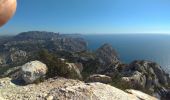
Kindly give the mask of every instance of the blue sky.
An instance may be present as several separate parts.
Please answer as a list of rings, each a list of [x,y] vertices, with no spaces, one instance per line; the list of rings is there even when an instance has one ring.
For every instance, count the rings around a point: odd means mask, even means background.
[[[0,35],[7,34],[14,34],[25,31],[37,30],[44,31],[51,31],[65,33],[87,33],[85,34],[94,33],[98,34],[107,33],[166,33],[170,33],[170,0],[18,0],[18,6],[17,11],[14,17],[4,26],[0,30]]]

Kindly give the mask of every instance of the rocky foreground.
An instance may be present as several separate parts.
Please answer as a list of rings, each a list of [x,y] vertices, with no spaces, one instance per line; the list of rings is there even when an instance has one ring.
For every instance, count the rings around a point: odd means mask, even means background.
[[[139,91],[133,90],[127,90],[127,92],[125,92],[112,86],[101,83],[96,82],[94,83],[85,83],[81,81],[69,79],[62,78],[60,77],[56,77],[58,78],[49,79],[41,83],[37,84],[32,84],[24,86],[17,85],[13,83],[12,83],[10,78],[4,78],[0,79],[0,100],[159,100],[155,98]]]

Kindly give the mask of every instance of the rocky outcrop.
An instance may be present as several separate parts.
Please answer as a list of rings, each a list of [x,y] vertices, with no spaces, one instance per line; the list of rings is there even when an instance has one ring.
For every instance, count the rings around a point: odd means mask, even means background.
[[[86,80],[86,82],[96,82],[107,83],[105,84],[110,83],[112,82],[112,78],[108,76],[104,75],[96,74],[92,75],[90,75]]]
[[[39,61],[32,61],[30,62],[29,62],[25,64],[21,67],[21,71],[20,71],[22,79],[24,80],[26,84],[32,83],[40,78],[45,77],[43,76],[47,73],[47,69],[46,65]]]
[[[91,83],[83,84],[85,83],[81,83],[73,86],[68,86],[64,88],[57,88],[51,91],[50,94],[55,99],[59,99],[75,100],[75,99],[78,100],[142,100],[159,100],[155,98],[141,92],[135,94],[129,94],[123,91],[109,85],[107,85],[100,83]]]
[[[101,72],[100,73],[111,77],[114,78],[120,75],[119,69],[119,65],[120,66],[122,65],[119,63],[115,64],[113,64],[111,65]]]
[[[99,48],[96,50],[96,55],[99,60],[100,64],[101,64],[101,68],[100,66],[98,70],[99,72],[104,70],[109,67],[109,65],[113,64],[117,64],[119,62],[118,57],[116,52],[112,47],[112,46],[108,44],[105,44],[103,45]]]
[[[54,79],[49,79],[39,84],[32,84],[24,86],[19,86],[12,83],[10,78],[6,78],[0,79],[0,98],[7,100],[28,100],[26,99],[35,100],[159,100],[142,92],[141,92],[133,90],[129,90],[128,93],[116,88],[109,85],[104,84],[100,83],[84,83],[80,81],[57,77]]]
[[[77,75],[79,79],[82,79],[81,70],[83,68],[81,63],[65,63],[67,64],[69,69],[74,71]]]
[[[7,65],[14,66],[19,65],[17,64],[22,64],[27,60],[28,56],[26,51],[21,50],[14,48],[10,48],[9,52],[8,50],[7,50],[3,52],[0,52],[0,65],[3,66]]]
[[[138,88],[142,87],[140,88],[145,88],[146,80],[146,76],[141,74],[140,72],[136,71],[135,72],[134,71],[130,77],[122,77],[122,78],[121,82],[129,85],[131,87]]]
[[[123,82],[133,85],[132,87],[135,88],[141,89],[141,87],[145,89],[146,90],[153,92],[158,92],[161,97],[163,96],[164,97],[165,92],[159,92],[163,90],[162,89],[170,84],[168,81],[169,77],[169,75],[164,72],[160,65],[157,64],[153,62],[147,61],[135,61],[133,62],[129,65],[129,66],[124,69],[122,73],[124,77],[122,79]]]

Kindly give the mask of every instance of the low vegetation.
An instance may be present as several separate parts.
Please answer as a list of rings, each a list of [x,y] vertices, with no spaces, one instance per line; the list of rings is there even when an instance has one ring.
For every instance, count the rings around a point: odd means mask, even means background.
[[[46,64],[48,68],[48,71],[46,77],[48,78],[57,77],[55,76],[60,76],[64,77],[69,78],[77,79],[78,77],[76,73],[73,69],[68,68],[66,63],[65,62],[60,60],[57,56],[51,53],[50,54],[47,50],[43,50],[39,52],[37,57],[37,61],[38,60]]]

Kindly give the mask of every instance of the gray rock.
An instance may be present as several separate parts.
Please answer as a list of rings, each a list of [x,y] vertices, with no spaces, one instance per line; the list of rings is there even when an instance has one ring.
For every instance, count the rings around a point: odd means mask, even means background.
[[[135,71],[135,73],[134,71],[130,77],[122,77],[121,81],[122,80],[121,82],[129,85],[134,88],[140,88],[140,87],[144,88],[146,83],[146,79],[145,75],[144,75],[137,71]]]
[[[29,62],[25,64],[21,67],[21,72],[20,72],[22,76],[22,78],[25,82],[27,84],[32,83],[38,79],[42,77],[47,73],[47,69],[46,65],[39,61],[32,61],[30,62]]]
[[[120,73],[118,69],[119,63],[118,64],[114,64],[106,68],[104,71],[100,72],[100,73],[111,77],[114,78],[121,75],[120,74]]]
[[[82,63],[75,63],[75,64],[81,73],[83,71],[83,67]]]
[[[96,74],[92,75],[90,75],[86,80],[86,82],[96,82],[107,83],[105,84],[110,83],[112,82],[112,78],[108,76],[104,75]]]
[[[155,63],[150,61],[146,61],[142,60],[143,61],[135,61],[133,62],[127,67],[123,70],[123,76],[127,77],[126,78],[126,80],[130,80],[132,79],[139,82],[136,82],[140,84],[145,88],[145,89],[154,92],[152,91],[157,91],[160,89],[156,89],[162,87],[167,86],[169,82],[168,83],[169,75],[164,72],[160,65],[159,65]],[[136,72],[136,71],[142,74],[137,74],[137,73],[135,74],[139,77],[134,77],[134,74],[132,73]]]
[[[167,78],[166,74],[161,67],[161,66],[155,63],[151,63],[151,67],[153,68],[154,72],[158,79],[160,83],[167,86],[168,85]]]
[[[129,93],[127,93],[121,90],[116,88],[109,85],[104,84],[100,83],[86,83],[88,84],[82,83],[78,83],[80,84],[76,84],[73,86],[68,86],[66,87],[53,89],[53,90],[48,94],[53,96],[55,100],[159,100],[154,97],[148,95],[139,91],[133,90],[134,91],[130,90],[129,89]]]
[[[82,67],[82,64],[78,63],[65,63],[67,64],[69,69],[72,70],[74,70],[76,73],[79,79],[82,79],[81,71],[80,71]]]
[[[112,47],[112,46],[108,44],[105,44],[101,46],[101,47],[96,50],[96,55],[99,60],[101,64],[101,65],[98,70],[98,72],[103,71],[109,67],[109,65],[113,64],[117,64],[119,62],[118,57],[116,52]]]

